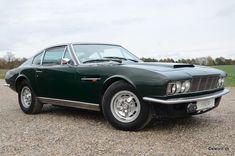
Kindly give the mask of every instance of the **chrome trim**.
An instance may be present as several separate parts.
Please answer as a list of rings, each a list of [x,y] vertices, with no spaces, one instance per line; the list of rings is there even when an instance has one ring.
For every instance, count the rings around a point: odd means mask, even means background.
[[[112,44],[98,43],[87,43],[83,42],[85,43],[79,42],[73,42],[75,43],[70,43],[70,45],[75,57],[79,64],[83,64],[84,63],[80,62],[78,58],[74,49],[74,45],[107,45],[114,46],[118,46],[124,49],[131,55],[136,58],[138,62],[143,62],[141,59],[129,51],[125,48],[120,45],[116,44]]]
[[[73,52],[73,56],[76,60],[78,63],[78,65],[81,64],[81,63],[78,58],[74,49],[73,44],[72,42],[70,45],[70,46],[72,50],[71,52]]]
[[[65,65],[63,63],[63,59],[65,58],[65,54],[67,51],[69,55],[71,59],[70,59],[73,63],[73,65],[77,65],[76,61],[75,61],[73,56],[71,54],[70,48],[68,44],[65,48],[65,49],[63,53],[61,64],[61,65]]]
[[[33,58],[31,62],[32,65],[41,66],[43,57],[45,52],[45,50],[43,50],[39,52],[32,57]],[[41,55],[42,54],[40,61],[40,64],[33,64],[33,63],[35,59],[38,55]]]
[[[191,93],[188,91],[190,91],[192,84],[192,79],[186,79],[182,80],[178,80],[181,84],[181,86],[184,82],[189,81],[190,82],[190,86],[187,92],[182,92],[176,93],[176,90],[175,93],[170,93],[170,94],[167,92],[168,90],[169,84],[176,84],[177,81],[172,81],[167,84],[166,94],[166,95],[170,95],[169,96],[172,95],[182,95],[187,93]]]
[[[4,84],[5,87],[10,87],[10,84],[6,84],[8,83]]]
[[[208,89],[208,90],[194,91],[190,91],[191,87],[193,82],[191,78],[191,80],[189,79],[188,79],[190,82],[191,83],[189,91],[187,93],[201,93],[207,91],[215,91],[219,89],[223,88],[223,87]],[[166,91],[166,95],[182,95],[186,93],[180,93],[171,94],[167,94],[167,89]],[[186,80],[178,80],[181,81],[188,81]],[[168,84],[172,83],[173,82],[169,82]]]
[[[195,91],[201,91],[199,90],[201,85],[202,79],[202,78],[201,76],[198,83],[197,90]],[[192,83],[192,85],[193,85],[193,84]]]
[[[101,78],[88,78],[90,77],[87,78],[85,77],[80,79],[83,81],[94,81],[101,80]]]
[[[51,49],[53,49],[62,48],[60,47],[64,48],[63,53],[61,57],[61,61],[63,57],[66,49],[67,47],[67,45],[62,45],[60,46],[56,46],[45,49],[44,52],[43,57],[41,61],[41,65],[43,66],[43,61],[45,57],[45,55],[49,50],[49,53]],[[60,65],[63,65],[61,63],[60,61]],[[53,51],[53,53],[54,53],[54,52]]]
[[[210,78],[207,78],[205,83],[203,91],[204,90],[209,90],[206,88],[208,84],[208,79]]]
[[[65,48],[68,44],[69,46],[69,43],[63,43],[65,44],[61,43],[63,44],[56,44],[49,46],[46,47],[45,50],[48,49],[49,49],[56,47],[60,47],[65,46]]]
[[[204,95],[190,97],[176,98],[169,99],[165,100],[154,98],[147,97],[143,97],[143,100],[153,102],[165,104],[175,104],[184,103],[200,101],[205,100],[211,99],[215,98],[220,97],[230,92],[228,89],[224,89],[224,90],[213,93],[208,94]]]
[[[56,47],[66,46],[65,47],[69,45],[70,44],[54,44],[56,45],[52,45],[40,50],[40,51],[36,53],[33,57],[32,63],[34,59],[38,54],[43,53],[48,49]],[[41,59],[41,63],[42,63],[42,60],[44,57],[44,56],[42,56],[43,58]],[[41,65],[43,64],[41,64],[39,64]]]
[[[65,46],[65,47],[69,45],[69,43],[64,43],[66,44],[56,44],[48,46],[46,48],[39,50],[41,51],[36,54],[36,55],[43,51],[47,50],[48,49],[55,48],[53,47],[58,47]]]
[[[210,91],[216,90],[224,87],[217,87],[217,83],[218,79],[222,76],[217,75],[219,74],[215,74],[213,75],[208,75],[196,76],[192,77],[191,82],[191,87],[188,93],[197,93],[201,92]],[[206,82],[203,87],[205,88],[201,89],[199,88],[202,87],[201,83],[203,82],[202,79],[205,78],[206,78]],[[207,87],[208,79],[211,78],[212,78],[212,82],[209,83],[211,83],[210,87]],[[197,84],[194,80],[198,78],[199,80]],[[193,86],[197,86],[197,88],[192,89],[192,85]],[[196,85],[194,84],[196,83]]]
[[[46,50],[44,50],[41,58],[40,65],[41,66],[42,66],[43,60],[45,56]]]
[[[67,45],[64,49],[61,59],[61,65],[63,65],[62,61],[64,57],[67,47]]]
[[[93,42],[72,42],[69,44],[73,44],[86,45],[95,45],[93,44],[98,45],[104,45],[117,46],[122,46],[118,44],[107,43],[103,43]]]
[[[76,65],[82,64],[78,59],[74,53],[73,45],[76,44],[89,44],[87,45],[92,44],[90,45],[94,44],[107,45],[119,46],[123,48],[129,52],[129,53],[137,58],[138,58],[139,63],[140,62],[144,62],[142,61],[135,55],[120,45],[116,44],[100,43],[83,42],[73,42],[71,43],[57,44],[49,46],[41,50],[34,55],[33,58],[37,55],[41,53],[41,52],[45,52],[46,50],[51,48],[64,46],[67,47],[65,46],[69,47],[68,49],[70,53],[75,64]],[[43,56],[42,56],[43,58],[42,59],[45,57]],[[42,60],[41,61],[42,63]]]
[[[80,63],[76,57],[75,53],[74,55],[74,50],[71,48],[73,48],[71,44],[70,44],[66,47],[68,47],[68,50],[71,57],[74,63],[74,65],[79,65]],[[71,49],[72,49],[72,50],[71,51]]]
[[[85,109],[97,111],[101,111],[100,110],[99,104],[84,102],[79,101],[75,101],[60,99],[53,98],[41,97],[36,97],[38,98],[40,102],[45,103],[53,104],[63,106],[65,106],[77,108]]]

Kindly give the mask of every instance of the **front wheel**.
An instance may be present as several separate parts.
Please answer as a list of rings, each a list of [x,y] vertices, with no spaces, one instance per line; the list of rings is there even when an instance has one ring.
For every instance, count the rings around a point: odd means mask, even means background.
[[[102,103],[102,107],[104,115],[111,125],[118,129],[125,130],[138,130],[145,127],[150,121],[151,119],[151,112],[150,105],[143,102],[141,98],[140,99],[134,87],[124,81],[118,81],[114,83],[113,83],[106,91],[103,97]]]
[[[20,85],[20,86],[18,94],[18,98],[19,104],[21,108],[22,111],[27,114],[35,114],[41,112],[41,110],[43,106],[43,104],[39,102],[34,93],[31,86],[30,85],[27,80],[23,80]]]

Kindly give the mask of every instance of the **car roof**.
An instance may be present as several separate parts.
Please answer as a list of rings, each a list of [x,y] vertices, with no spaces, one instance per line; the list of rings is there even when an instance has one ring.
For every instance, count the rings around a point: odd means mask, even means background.
[[[119,46],[121,45],[108,43],[103,43],[89,42],[76,42],[72,43],[69,44],[76,44],[89,45],[110,45]]]
[[[77,44],[86,45],[109,45],[116,46],[120,46],[122,45],[107,43],[103,43],[89,42],[70,42],[72,43],[57,44],[49,46],[48,47],[43,49],[43,50],[55,47],[65,46],[72,45],[79,45]]]
[[[103,43],[89,42],[72,42],[70,43],[64,43],[52,45],[45,48],[41,50],[32,57],[35,57],[36,56],[45,50],[48,49],[56,47],[64,46],[73,45],[80,45],[78,44],[83,45],[105,45],[116,46],[120,46],[122,45],[107,43]]]

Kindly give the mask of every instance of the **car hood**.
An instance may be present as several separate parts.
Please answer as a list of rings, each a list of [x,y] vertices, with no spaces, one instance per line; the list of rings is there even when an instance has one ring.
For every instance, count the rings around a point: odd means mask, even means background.
[[[178,79],[180,77],[190,77],[194,76],[213,75],[221,75],[226,76],[226,73],[220,70],[208,67],[203,66],[186,64],[178,63],[138,63],[134,64],[129,64],[123,65],[129,67],[142,69],[147,70],[158,73],[162,74],[168,77],[174,77],[177,75]]]

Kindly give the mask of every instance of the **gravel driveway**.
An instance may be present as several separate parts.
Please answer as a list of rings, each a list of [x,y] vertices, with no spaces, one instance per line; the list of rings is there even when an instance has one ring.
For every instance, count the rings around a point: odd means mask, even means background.
[[[17,94],[8,88],[3,87],[4,81],[0,79],[0,156],[9,155],[160,155],[226,155],[234,155],[235,149],[235,88],[230,88],[232,92],[223,98],[220,106],[216,109],[205,114],[186,119],[161,121],[153,121],[148,127],[141,131],[137,132],[127,132],[114,129],[106,122],[101,113],[97,112],[68,108],[64,108],[54,107],[50,105],[44,106],[43,113],[36,115],[26,115],[20,110],[17,99]]]

